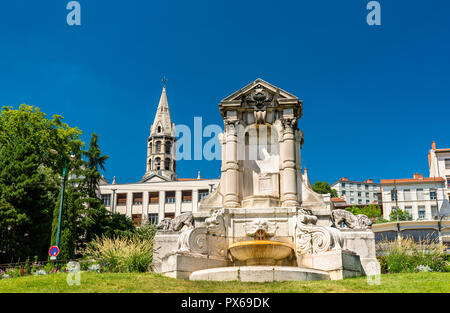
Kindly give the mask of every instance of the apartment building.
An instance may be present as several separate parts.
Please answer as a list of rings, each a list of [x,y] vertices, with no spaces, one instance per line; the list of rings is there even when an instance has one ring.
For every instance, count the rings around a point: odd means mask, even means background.
[[[372,179],[368,179],[362,182],[358,181],[350,181],[348,177],[344,177],[339,180],[331,185],[331,188],[337,191],[339,198],[345,199],[346,203],[351,205],[355,205],[378,204],[378,194],[380,190],[380,184],[374,183]]]

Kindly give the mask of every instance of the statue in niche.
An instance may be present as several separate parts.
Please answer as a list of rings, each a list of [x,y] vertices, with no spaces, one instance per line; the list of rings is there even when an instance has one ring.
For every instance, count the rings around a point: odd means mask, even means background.
[[[245,137],[245,158],[243,163],[244,171],[244,197],[259,196],[266,196],[279,197],[279,159],[278,138],[277,133],[273,127],[269,125],[253,125],[247,131]]]

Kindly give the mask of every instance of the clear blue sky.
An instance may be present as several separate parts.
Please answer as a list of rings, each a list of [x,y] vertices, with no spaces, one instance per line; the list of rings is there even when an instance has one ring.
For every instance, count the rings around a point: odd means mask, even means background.
[[[415,171],[428,175],[427,153],[433,139],[439,147],[450,148],[449,120],[450,116],[450,24],[449,19],[450,5],[448,1],[381,1],[381,26],[368,27],[366,20],[368,0],[350,1],[245,1],[152,1],[124,0],[120,1],[82,0],[82,27],[71,27],[66,24],[66,0],[16,1],[2,1],[0,8],[0,104],[17,107],[21,102],[37,106],[50,115],[60,113],[71,126],[78,126],[83,132],[83,139],[87,142],[92,132],[99,134],[101,148],[109,157],[105,176],[110,179],[115,175],[119,182],[132,182],[140,180],[145,171],[146,141],[161,91],[161,77],[168,76],[167,91],[173,122],[192,125],[194,116],[202,116],[205,124],[222,124],[218,106],[221,99],[259,77],[297,96],[304,101],[304,115],[299,124],[305,135],[302,159],[313,180],[324,180],[332,183],[344,175],[353,180],[411,177]],[[179,177],[195,177],[199,169],[204,177],[219,177],[220,161],[180,161],[177,168]]]

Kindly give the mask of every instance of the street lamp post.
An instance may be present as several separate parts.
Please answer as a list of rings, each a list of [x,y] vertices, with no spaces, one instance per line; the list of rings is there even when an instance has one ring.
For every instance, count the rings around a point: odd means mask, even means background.
[[[56,245],[59,249],[60,247],[60,238],[61,232],[62,212],[64,199],[65,185],[67,173],[67,158],[64,158],[64,166],[62,176],[61,193],[59,209],[58,224],[56,239]]]
[[[60,247],[61,228],[62,220],[62,214],[64,199],[65,186],[67,174],[67,167],[68,159],[64,154],[64,166],[62,175],[61,192],[60,202],[59,206],[58,223],[56,238],[56,242],[55,244],[59,249]],[[59,154],[56,150],[52,149],[51,148],[50,152],[55,155]],[[59,255],[59,253],[56,257],[57,260]],[[72,155],[71,158],[73,158]]]

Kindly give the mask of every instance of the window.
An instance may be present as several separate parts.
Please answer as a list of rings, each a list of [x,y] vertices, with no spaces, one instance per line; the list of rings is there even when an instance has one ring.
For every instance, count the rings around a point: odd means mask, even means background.
[[[411,200],[411,196],[410,189],[405,189],[404,192],[404,199],[405,201],[409,201]]]
[[[171,144],[170,142],[166,142],[165,145],[165,152],[166,154],[170,154],[171,152]]]
[[[142,221],[142,215],[140,214],[132,214],[132,219],[135,226],[140,226]]]
[[[152,143],[150,143],[149,146],[150,153],[154,152],[152,150]]]
[[[133,193],[133,205],[142,205],[143,199],[143,194],[141,193]]]
[[[346,184],[344,183],[342,183],[342,188],[345,188],[346,186]]]
[[[182,202],[184,203],[188,203],[192,202],[192,191],[182,191]]]
[[[354,203],[354,198],[351,198],[350,201],[350,203]]]
[[[378,196],[377,193],[373,193],[373,197],[377,197]]]
[[[369,190],[369,185],[365,185],[365,190]]]
[[[357,189],[360,189],[361,188],[361,184],[357,184]]]
[[[408,220],[411,220],[412,218],[412,208],[411,206],[407,206],[406,205],[405,210],[408,214]]]
[[[397,199],[397,190],[395,189],[394,188],[391,192],[391,201],[396,201]]]
[[[166,191],[166,196],[165,203],[175,203],[176,200],[175,195],[175,191],[168,191],[167,193]]]
[[[161,133],[162,129],[161,126],[158,126],[157,132],[160,133]]]
[[[369,204],[370,202],[370,200],[366,200],[366,204]]]
[[[424,219],[425,217],[425,206],[419,206],[418,209],[418,215],[419,219]]]
[[[447,183],[447,188],[450,188],[450,177],[448,176],[446,177]]]
[[[118,194],[117,195],[117,205],[126,205],[127,199],[127,194],[125,193],[120,193]]]
[[[342,192],[342,195],[345,195],[346,193],[346,191],[344,189]]]
[[[417,189],[417,199],[420,200],[424,200],[424,197],[423,190],[424,189],[421,188]]]
[[[165,218],[169,218],[174,219],[175,217],[175,213],[165,213]]]
[[[354,191],[350,191],[350,196],[354,196]]]
[[[111,205],[111,194],[106,194],[102,195],[102,198],[104,206],[108,206],[107,207]]]
[[[201,199],[209,194],[209,190],[199,190],[198,195],[198,201],[201,201]]]
[[[150,192],[149,195],[149,203],[153,204],[157,203],[155,204],[159,203],[159,192]]]
[[[445,169],[450,169],[450,159],[445,159]]]
[[[160,153],[161,151],[161,143],[162,142],[158,141],[156,143],[156,153]]]
[[[431,211],[432,217],[436,217],[434,218],[438,217],[437,207],[438,206],[434,205],[432,206],[431,207]]]
[[[437,193],[436,189],[431,189],[430,192],[430,200],[436,200],[437,198]]]
[[[358,204],[362,204],[362,199],[358,199]]]
[[[161,160],[158,156],[155,160],[155,168],[156,170],[160,170],[161,162]]]
[[[154,225],[158,224],[158,214],[157,214],[151,213],[153,214],[148,214],[148,219],[149,223]]]
[[[170,168],[170,159],[168,158],[166,158],[164,164],[164,166],[165,170],[169,170]]]
[[[358,197],[361,197],[361,194],[363,193],[359,192],[358,193]]]
[[[365,195],[366,197],[370,197],[370,196],[369,192],[366,192]]]

